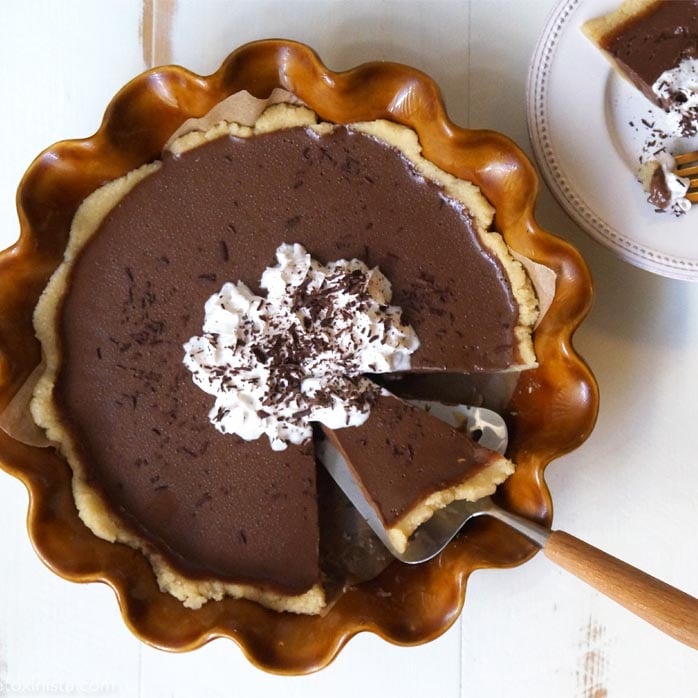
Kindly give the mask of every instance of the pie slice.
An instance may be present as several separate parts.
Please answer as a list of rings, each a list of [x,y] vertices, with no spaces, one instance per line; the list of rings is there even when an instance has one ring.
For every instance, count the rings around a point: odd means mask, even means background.
[[[404,552],[410,535],[437,511],[455,500],[475,501],[492,493],[514,470],[514,464],[503,456],[479,445],[466,434],[451,427],[427,412],[388,394],[381,394],[371,409],[371,421],[357,428],[336,430],[324,429],[326,435],[344,458],[385,528],[395,551]]]
[[[598,47],[611,62],[617,71],[639,89],[650,101],[666,110],[682,104],[683,98],[677,85],[661,84],[661,78],[665,72],[678,70],[683,66],[688,69],[692,61],[698,60],[698,0],[626,0],[613,12],[585,23],[581,29]]]

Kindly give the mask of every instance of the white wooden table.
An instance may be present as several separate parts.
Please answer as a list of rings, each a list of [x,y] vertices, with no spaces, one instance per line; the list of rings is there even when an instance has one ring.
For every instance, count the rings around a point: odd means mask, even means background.
[[[329,668],[313,676],[294,679],[269,676],[251,667],[234,644],[220,640],[190,654],[170,655],[139,643],[122,624],[113,593],[103,585],[73,585],[51,574],[35,556],[25,531],[27,496],[19,482],[0,472],[0,696],[100,695],[113,696],[328,696],[384,695],[511,696],[546,698],[682,698],[698,696],[698,654],[659,633],[555,567],[540,555],[520,568],[473,574],[463,617],[440,639],[416,648],[396,648],[368,634],[353,639]],[[529,57],[554,0],[178,0],[8,0],[0,3],[0,153],[0,248],[12,243],[18,231],[13,196],[22,173],[39,150],[59,139],[88,135],[96,129],[107,101],[124,82],[152,64],[175,62],[201,73],[212,72],[231,49],[255,38],[288,37],[311,44],[330,67],[342,70],[369,59],[391,59],[411,64],[432,75],[442,87],[452,118],[464,126],[497,128],[529,149],[525,119],[525,86]],[[549,466],[548,477],[556,507],[555,526],[569,531],[698,596],[698,461],[696,454],[698,375],[698,285],[663,279],[625,265],[592,241],[569,220],[544,187],[537,214],[541,224],[576,244],[590,265],[596,283],[596,304],[575,342],[599,379],[602,402],[597,428],[583,447]]]

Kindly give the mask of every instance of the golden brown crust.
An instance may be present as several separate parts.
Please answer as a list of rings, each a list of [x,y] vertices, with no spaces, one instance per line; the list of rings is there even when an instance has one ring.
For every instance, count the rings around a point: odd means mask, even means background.
[[[603,50],[609,41],[629,22],[635,18],[646,13],[653,7],[660,4],[662,0],[626,0],[620,6],[613,11],[603,16],[587,21],[582,27],[582,31]]]

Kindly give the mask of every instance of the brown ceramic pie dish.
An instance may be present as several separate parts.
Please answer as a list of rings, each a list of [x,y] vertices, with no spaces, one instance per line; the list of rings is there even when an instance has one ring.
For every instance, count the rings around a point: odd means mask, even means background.
[[[396,64],[370,63],[340,74],[328,70],[308,47],[292,42],[272,40],[247,44],[230,55],[216,73],[205,78],[173,66],[152,70],[134,79],[114,97],[96,134],[88,139],[60,142],[42,153],[26,172],[16,196],[22,232],[18,243],[0,255],[0,412],[40,362],[40,348],[33,331],[32,312],[49,276],[61,261],[73,216],[83,199],[101,185],[157,158],[172,133],[188,118],[202,116],[223,99],[243,89],[262,99],[279,86],[297,95],[325,120],[340,123],[386,118],[409,126],[418,133],[426,157],[448,172],[477,184],[496,209],[495,225],[513,250],[552,269],[557,275],[555,296],[534,337],[539,367],[523,374],[506,412],[511,439],[508,454],[519,466],[497,495],[506,508],[549,525],[553,508],[542,473],[552,459],[580,446],[593,427],[599,401],[594,377],[572,347],[571,337],[590,308],[592,292],[589,274],[577,251],[540,228],[532,217],[539,182],[531,165],[517,146],[499,133],[461,129],[448,120],[437,86],[418,70]],[[35,548],[51,570],[72,581],[105,581],[115,590],[126,623],[141,640],[169,650],[190,650],[220,635],[235,640],[254,664],[268,671],[299,674],[324,667],[353,635],[367,629],[394,643],[413,644],[431,640],[449,628],[462,608],[468,576],[477,568],[517,566],[536,552],[521,536],[492,520],[477,520],[433,562],[411,567],[394,563],[376,579],[347,590],[325,616],[300,616],[268,610],[252,602],[227,598],[193,611],[159,590],[147,559],[131,548],[98,539],[79,519],[71,493],[71,468],[54,450],[25,446],[0,431],[0,466],[23,481],[30,492],[29,532]]]

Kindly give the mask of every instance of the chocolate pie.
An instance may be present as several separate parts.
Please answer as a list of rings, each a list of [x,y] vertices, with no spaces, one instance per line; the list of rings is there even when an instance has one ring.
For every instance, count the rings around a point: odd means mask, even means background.
[[[183,135],[157,161],[104,186],[86,199],[75,218],[64,260],[46,288],[34,316],[47,367],[35,391],[32,414],[74,468],[73,491],[82,520],[99,536],[141,549],[150,559],[161,587],[194,608],[227,594],[252,599],[277,610],[317,614],[325,604],[319,546],[316,468],[312,438],[275,450],[265,437],[250,440],[217,429],[211,418],[214,399],[195,383],[183,360],[185,343],[202,334],[204,306],[228,282],[241,282],[255,298],[264,294],[259,281],[283,243],[302,246],[314,259],[328,266],[336,260],[360,260],[367,269],[379,269],[392,285],[392,302],[420,340],[410,357],[409,371],[475,373],[520,370],[535,365],[531,334],[536,317],[536,299],[524,269],[511,256],[499,233],[490,232],[494,212],[477,188],[442,171],[422,157],[415,133],[404,127],[383,121],[342,126],[320,123],[307,108],[278,105],[267,109],[252,128],[224,123],[207,132]],[[490,456],[469,443],[467,463],[435,459],[437,474],[426,487],[415,477],[407,509],[439,481],[447,489],[486,473]],[[371,412],[362,426],[331,430],[332,439],[374,437],[388,422],[406,426],[418,417],[401,403],[375,394],[367,398]],[[374,464],[409,468],[409,449],[424,454],[441,428],[430,424],[425,433],[395,431],[402,453],[376,448]],[[359,464],[363,454],[359,448],[351,463]],[[492,478],[492,488],[511,470]],[[267,367],[272,359],[265,354],[260,360]]]

